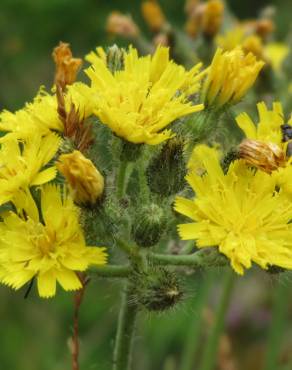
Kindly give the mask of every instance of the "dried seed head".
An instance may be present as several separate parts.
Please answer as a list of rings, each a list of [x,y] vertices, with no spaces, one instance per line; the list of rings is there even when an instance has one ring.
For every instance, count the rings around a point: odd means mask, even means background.
[[[70,44],[61,42],[53,51],[52,55],[56,65],[55,80],[55,84],[59,86],[64,90],[65,86],[73,84],[76,80],[76,76],[82,65],[82,60],[79,58],[73,58],[72,51],[71,53]]]
[[[257,140],[245,139],[239,146],[239,157],[245,160],[249,164],[266,172],[270,173],[280,167],[285,167],[286,163],[286,157],[284,151],[277,145],[273,143],[268,143]]]

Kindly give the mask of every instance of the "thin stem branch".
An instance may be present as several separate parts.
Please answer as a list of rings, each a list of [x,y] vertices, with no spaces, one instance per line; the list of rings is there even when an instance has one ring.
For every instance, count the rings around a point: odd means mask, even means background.
[[[91,272],[96,274],[98,277],[111,278],[127,278],[131,271],[131,267],[128,265],[103,265],[105,266],[101,266],[91,267]]]
[[[155,263],[160,265],[183,266],[188,266],[196,268],[200,267],[215,266],[226,266],[226,258],[222,255],[218,253],[217,249],[213,248],[207,248],[198,251],[190,255],[173,255],[163,254],[149,253],[149,259]]]
[[[131,302],[131,289],[128,282],[123,293],[122,301],[118,320],[118,324],[113,357],[113,370],[131,370],[131,360],[132,354],[133,338],[137,313],[137,305]]]
[[[215,315],[214,322],[211,332],[205,345],[201,363],[200,370],[213,370],[215,366],[217,357],[218,347],[219,341],[222,333],[224,329],[225,319],[226,314],[228,309],[233,287],[235,273],[230,269],[225,273],[223,284],[223,289],[221,297],[217,311]]]
[[[212,273],[208,273],[201,284],[200,284],[198,292],[194,298],[194,303],[192,308],[193,312],[193,316],[192,320],[189,324],[189,327],[186,339],[182,356],[182,360],[180,370],[192,370],[195,368],[194,363],[196,354],[198,347],[200,336],[200,332],[202,325],[202,312],[208,298],[210,290],[214,277]]]
[[[82,284],[82,288],[74,294],[74,308],[73,325],[72,346],[71,352],[72,354],[72,370],[79,370],[79,317],[80,307],[82,303],[85,291],[86,286],[89,280],[88,280],[82,275],[79,276]]]
[[[279,281],[274,296],[274,302],[272,312],[271,324],[268,339],[265,362],[264,370],[273,370],[278,368],[279,364],[279,356],[281,348],[283,332],[285,324],[285,319],[287,312],[287,304],[289,297],[289,292],[290,288],[288,284],[284,284],[283,282]]]
[[[120,199],[121,198],[125,195],[126,187],[126,178],[128,163],[127,161],[121,161],[120,166],[118,171],[117,180],[117,195]]]

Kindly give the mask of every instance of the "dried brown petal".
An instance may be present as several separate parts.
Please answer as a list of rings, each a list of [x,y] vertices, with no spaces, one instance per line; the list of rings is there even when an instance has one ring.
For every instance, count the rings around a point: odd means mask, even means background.
[[[286,157],[284,151],[277,145],[273,143],[268,143],[257,140],[245,139],[239,146],[239,154],[240,158],[244,159],[247,163],[268,173],[270,173],[280,167],[285,167],[286,163]]]

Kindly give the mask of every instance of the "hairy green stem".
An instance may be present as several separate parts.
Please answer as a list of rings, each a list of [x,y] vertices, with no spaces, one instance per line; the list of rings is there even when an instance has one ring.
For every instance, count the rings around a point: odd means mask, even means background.
[[[131,267],[128,265],[107,265],[103,266],[91,267],[91,272],[96,274],[98,277],[113,278],[124,278],[128,277],[131,271]]]
[[[124,197],[126,190],[126,178],[128,163],[127,161],[121,161],[117,176],[117,194],[118,198],[120,198]]]
[[[190,255],[173,255],[150,253],[148,258],[156,264],[162,265],[183,266],[188,266],[196,268],[198,267],[221,266],[226,265],[226,258],[222,255],[218,253],[217,249],[213,248],[207,248],[198,251]]]
[[[182,248],[180,252],[180,254],[183,254],[181,255],[192,253],[190,252],[194,251],[195,247],[195,243],[192,239],[192,241],[188,241]]]
[[[190,323],[186,339],[182,356],[182,360],[180,370],[192,370],[196,367],[194,363],[197,350],[200,338],[200,332],[202,325],[202,312],[207,300],[214,277],[210,271],[199,286],[198,292],[194,298],[194,304],[192,307],[193,313],[193,317]]]
[[[209,336],[203,352],[201,363],[200,370],[212,370],[215,368],[220,337],[224,329],[225,319],[226,314],[228,309],[232,291],[234,280],[235,273],[230,269],[225,273],[223,284],[223,289],[220,300],[218,308],[214,318],[214,322]]]
[[[118,320],[118,324],[113,357],[113,370],[131,370],[131,363],[133,340],[133,334],[134,336],[136,318],[138,309],[136,304],[131,301],[131,289],[128,282],[123,293],[122,301]]]
[[[273,370],[278,369],[280,364],[278,362],[281,348],[283,332],[285,325],[285,318],[286,318],[290,289],[289,284],[284,284],[283,282],[279,281],[276,289],[275,289],[271,323],[270,329],[268,337],[264,370]]]

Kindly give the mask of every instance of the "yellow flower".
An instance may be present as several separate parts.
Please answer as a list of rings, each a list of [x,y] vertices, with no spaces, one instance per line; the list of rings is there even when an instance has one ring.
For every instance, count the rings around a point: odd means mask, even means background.
[[[196,245],[200,248],[213,246],[218,247],[220,252],[224,254],[230,259],[233,268],[238,274],[243,274],[245,268],[250,268],[253,261],[265,269],[272,265],[292,269],[292,225],[290,221],[292,217],[292,205],[285,196],[274,191],[274,180],[266,173],[259,171],[255,172],[244,165],[243,161],[236,161],[231,164],[225,176],[219,162],[217,151],[202,145],[196,152],[198,161],[204,164],[205,174],[201,176],[193,172],[189,173],[187,180],[196,194],[193,200],[180,197],[176,198],[175,207],[176,211],[192,219],[192,223],[178,225],[178,231],[183,240],[196,240]]]
[[[3,143],[0,150],[0,204],[10,201],[16,201],[19,192],[25,191],[31,186],[40,185],[50,181],[56,176],[56,170],[55,166],[51,166],[45,169],[44,168],[55,155],[60,143],[60,138],[54,134],[41,138],[37,133],[24,142],[19,144],[16,140],[10,140]]]
[[[243,49],[246,54],[251,53],[255,55],[258,59],[264,59],[264,47],[262,41],[260,37],[256,35],[250,35],[243,41],[242,46]]]
[[[238,25],[233,28],[228,30],[223,34],[218,35],[215,40],[216,44],[225,51],[230,51],[241,45],[245,37],[245,31],[243,26],[242,25]]]
[[[42,88],[32,102],[26,104],[24,108],[19,110],[14,113],[5,110],[0,113],[0,130],[8,133],[0,139],[0,142],[13,139],[25,139],[31,136],[32,133],[38,133],[41,135],[48,135],[50,132],[55,131],[62,133],[64,130],[64,126],[62,121],[59,116],[57,109],[57,99],[55,94],[51,95]],[[65,104],[68,111],[73,103],[82,118],[88,118],[93,112],[94,107],[90,95],[90,88],[81,82],[77,82],[72,85],[68,86],[66,95],[65,96]]]
[[[104,190],[104,179],[103,177],[91,161],[84,156],[80,151],[75,150],[74,152],[67,154],[60,155],[57,165],[58,170],[63,174],[67,181],[74,201],[78,204],[89,204],[94,205],[102,195]]]
[[[264,64],[262,61],[257,61],[255,56],[251,53],[245,56],[242,49],[239,47],[229,52],[223,52],[223,50],[219,48],[216,52],[212,62],[207,72],[207,77],[203,85],[202,98],[206,106],[213,106],[218,108],[228,103],[234,104],[240,101],[250,88],[251,88]]]
[[[271,66],[274,70],[274,71],[278,73],[281,72],[283,63],[290,51],[290,49],[287,44],[281,43],[269,43],[265,48],[265,55],[267,60],[271,65]]]
[[[158,47],[154,55],[139,58],[136,50],[132,48],[124,55],[124,69],[112,73],[106,66],[103,60],[97,55],[89,54],[92,66],[85,71],[92,82],[92,95],[95,100],[94,94],[98,94],[96,114],[104,124],[108,125],[115,134],[132,143],[145,143],[154,145],[166,140],[175,135],[169,130],[162,130],[176,119],[186,115],[203,109],[203,105],[193,105],[187,101],[187,95],[192,94],[198,91],[202,74],[198,74],[201,65],[196,65],[189,71],[169,60],[169,49],[164,47]]]
[[[257,123],[254,123],[247,113],[242,113],[236,117],[236,121],[238,125],[244,132],[247,138],[252,139],[258,140],[269,143],[270,142],[276,144],[281,147],[282,145],[282,133],[281,126],[284,122],[283,113],[281,103],[277,102],[273,103],[272,111],[268,109],[264,102],[262,102],[257,104],[257,107],[259,119]]]
[[[23,219],[14,213],[10,212],[4,216],[4,220],[0,225],[0,281],[14,289],[18,289],[32,279],[36,277],[39,296],[46,298],[56,295],[56,281],[67,291],[80,289],[82,285],[75,271],[84,271],[91,265],[102,265],[106,263],[106,255],[104,248],[88,247],[85,242],[81,227],[78,222],[78,211],[72,200],[66,193],[62,195],[62,189],[52,185],[44,185],[41,194],[41,200],[42,222],[40,216],[36,219],[31,218]]]

